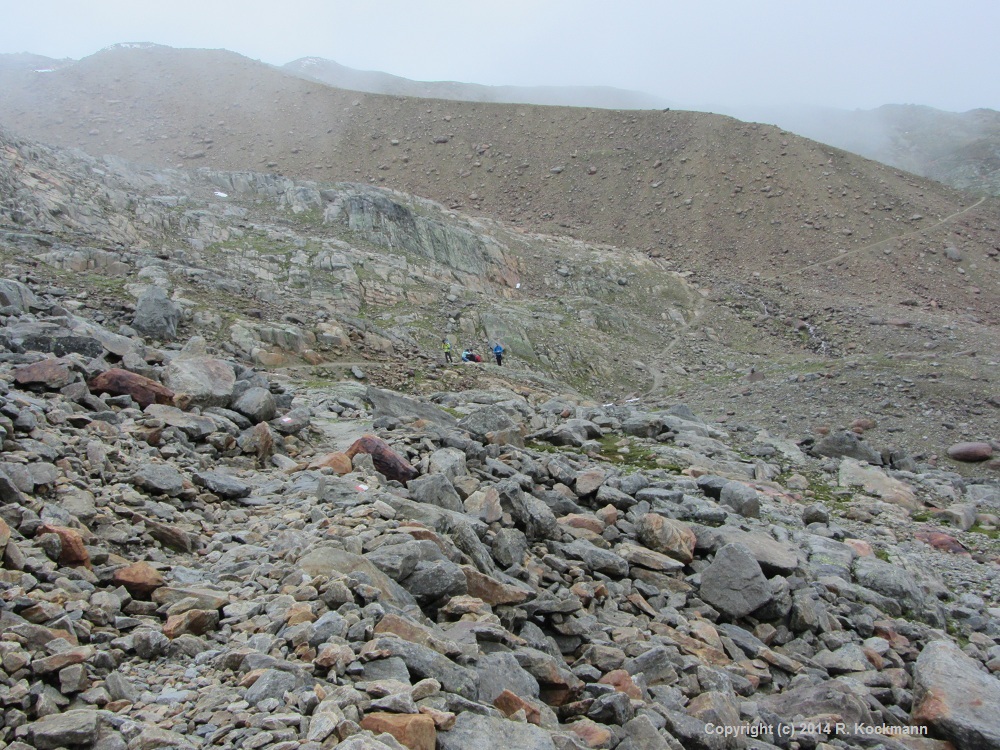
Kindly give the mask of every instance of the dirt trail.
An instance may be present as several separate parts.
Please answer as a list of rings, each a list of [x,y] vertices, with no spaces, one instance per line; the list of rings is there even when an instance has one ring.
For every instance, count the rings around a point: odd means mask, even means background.
[[[932,230],[977,207],[987,199],[984,195],[979,201],[948,216],[929,226],[924,226],[909,232],[889,237],[871,244],[854,249],[820,261],[816,261],[781,273],[783,274],[760,278],[760,282],[768,282],[777,280],[780,276],[801,273],[812,268],[849,258],[890,242]]]

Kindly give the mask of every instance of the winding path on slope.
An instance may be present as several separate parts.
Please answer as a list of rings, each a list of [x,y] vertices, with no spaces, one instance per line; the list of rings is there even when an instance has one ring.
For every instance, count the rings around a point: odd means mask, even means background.
[[[924,226],[911,231],[885,238],[876,242],[838,254],[828,259],[813,262],[800,267],[785,271],[782,275],[801,273],[809,269],[855,256],[884,244],[935,229],[972,210],[980,205],[986,200],[987,196],[983,196],[979,201],[948,216],[929,226]],[[776,281],[780,275],[759,278],[760,282]]]
[[[941,219],[933,225],[921,227],[912,231],[889,237],[837,255],[828,259],[814,262],[788,271],[782,275],[801,273],[809,269],[855,256],[887,243],[924,232],[933,230],[974,209],[983,203],[988,196],[983,196],[975,203],[957,211]],[[665,375],[663,358],[674,350],[680,342],[683,335],[687,333],[702,316],[703,300],[699,299],[690,320],[678,329],[675,338],[661,350],[661,365],[652,369],[652,384],[648,390],[641,394],[640,398],[647,398],[662,389]],[[759,278],[760,282],[776,281],[780,277],[776,276]]]

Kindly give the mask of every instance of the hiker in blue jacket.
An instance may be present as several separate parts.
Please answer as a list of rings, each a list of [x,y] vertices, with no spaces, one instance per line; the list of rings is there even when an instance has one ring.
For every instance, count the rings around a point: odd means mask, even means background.
[[[493,352],[495,356],[497,365],[502,367],[502,360],[504,349],[498,341],[493,348]]]

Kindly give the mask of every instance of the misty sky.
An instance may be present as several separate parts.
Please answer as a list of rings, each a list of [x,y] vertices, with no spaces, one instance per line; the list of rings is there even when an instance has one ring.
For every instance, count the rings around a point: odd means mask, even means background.
[[[49,0],[43,3],[1,0],[0,52],[31,52],[52,57],[81,58],[113,43],[147,41],[178,47],[224,48],[277,66],[303,56],[323,57],[357,69],[379,70],[417,80],[453,80],[498,85],[608,85],[653,93],[680,107],[804,104],[867,109],[889,103],[922,104],[956,112],[981,107],[1000,110],[1000,0],[618,0],[380,0],[376,2],[329,0],[173,0],[153,3],[136,0]]]

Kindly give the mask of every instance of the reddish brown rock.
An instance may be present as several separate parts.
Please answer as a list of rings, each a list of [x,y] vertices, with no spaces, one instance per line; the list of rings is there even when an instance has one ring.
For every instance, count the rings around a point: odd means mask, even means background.
[[[572,513],[557,519],[560,524],[574,528],[588,530],[599,536],[604,529],[606,525],[595,516]]]
[[[0,517],[0,554],[1,556],[10,539],[11,533],[9,525]]]
[[[476,597],[493,606],[504,604],[518,604],[524,602],[528,597],[528,591],[503,582],[481,573],[470,566],[463,564],[462,568],[467,580],[467,595]]]
[[[64,651],[50,656],[34,659],[31,664],[32,672],[37,675],[47,674],[58,671],[68,666],[85,662],[95,654],[95,647],[87,645]]]
[[[171,405],[175,396],[174,392],[157,381],[127,370],[113,368],[95,376],[87,384],[92,393],[96,394],[105,393],[115,396],[122,395],[128,395],[143,408],[155,403],[158,404]]]
[[[957,443],[948,448],[948,456],[954,460],[966,462],[975,462],[988,460],[992,456],[993,452],[992,446],[988,443],[984,442],[964,442]]]
[[[40,386],[52,390],[62,388],[75,380],[75,375],[69,366],[68,360],[52,358],[30,364],[18,366],[14,371],[14,380],[20,386]]]
[[[691,563],[694,558],[696,539],[694,532],[685,524],[655,513],[648,513],[641,518],[637,525],[638,539],[649,548],[662,553],[685,564]]]
[[[494,706],[502,712],[508,718],[519,710],[524,710],[527,722],[532,724],[541,725],[541,714],[540,709],[528,701],[517,695],[508,689],[504,689],[494,701]]]
[[[321,651],[317,654],[313,660],[315,665],[324,669],[332,669],[338,674],[342,674],[346,669],[349,664],[356,660],[356,656],[353,650],[350,646],[338,644],[328,644],[323,646]]]
[[[116,570],[113,575],[113,582],[126,588],[133,597],[146,598],[156,589],[164,585],[165,581],[162,575],[148,563],[141,561]]]
[[[379,734],[384,732],[388,733],[410,750],[435,750],[436,744],[436,731],[434,720],[426,714],[399,714],[383,712],[374,712],[365,716],[360,723],[361,728]]]
[[[78,530],[66,527],[44,524],[37,529],[36,534],[53,533],[59,536],[61,543],[61,551],[58,563],[66,566],[83,565],[89,568],[90,564],[89,554],[85,548],[83,536]]]
[[[859,557],[869,557],[874,555],[873,549],[867,541],[851,538],[846,538],[842,541],[854,550]]]
[[[570,731],[575,734],[590,748],[599,748],[608,746],[613,737],[611,731],[606,727],[587,718],[582,718],[567,725],[566,728]]]
[[[220,619],[218,610],[205,610],[193,609],[185,611],[181,614],[169,616],[163,628],[163,634],[171,640],[183,634],[189,634],[199,636],[216,629]]]
[[[313,622],[316,618],[312,610],[311,605],[307,602],[298,602],[290,607],[286,615],[286,624],[292,626],[308,622]]]
[[[929,531],[920,531],[914,534],[914,538],[938,550],[966,557],[970,557],[970,552],[962,543],[955,538],[943,532]]]
[[[307,468],[313,470],[321,469],[328,467],[333,469],[337,474],[342,475],[349,473],[353,470],[351,459],[347,454],[338,451],[326,454],[315,459],[308,464]]]
[[[390,480],[395,480],[404,484],[418,476],[417,470],[398,454],[383,440],[373,435],[365,435],[354,442],[345,453],[347,457],[352,459],[356,454],[366,454],[371,455],[376,470]]]
[[[427,706],[420,706],[420,712],[431,717],[437,729],[441,731],[446,731],[450,729],[455,725],[457,717],[454,713],[447,711],[440,710]]]
[[[596,492],[603,483],[606,477],[605,472],[597,468],[593,468],[577,473],[575,481],[575,488],[576,494],[582,497],[588,496]]]
[[[598,681],[600,683],[610,685],[618,692],[624,693],[634,700],[643,700],[641,689],[636,685],[627,671],[623,669],[617,669],[609,672],[602,676]]]

